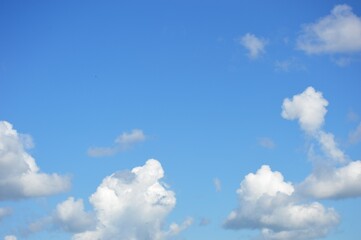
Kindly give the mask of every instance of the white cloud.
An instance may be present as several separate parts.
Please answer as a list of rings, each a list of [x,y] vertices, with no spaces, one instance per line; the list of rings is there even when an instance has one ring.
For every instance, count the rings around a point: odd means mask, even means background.
[[[302,32],[297,41],[297,47],[309,54],[328,53],[349,53],[361,51],[361,18],[354,14],[351,7],[347,5],[336,5],[332,10],[330,15],[322,18],[314,23],[305,25]]]
[[[276,145],[272,139],[265,137],[263,137],[259,139],[259,145],[265,148],[269,149],[273,149],[277,146]]]
[[[349,134],[349,142],[353,144],[354,144],[358,143],[361,139],[361,122],[356,129]]]
[[[115,142],[119,144],[121,147],[125,149],[130,147],[131,145],[145,140],[145,136],[142,130],[137,129],[133,129],[131,133],[124,133],[117,137],[116,141]]]
[[[323,98],[321,92],[315,92],[313,88],[309,87],[303,93],[294,96],[292,100],[286,99],[284,102],[282,116],[288,119],[298,119],[302,129],[304,130],[319,143],[320,147],[324,154],[322,157],[333,161],[320,161],[317,167],[298,187],[300,194],[311,197],[322,199],[336,199],[361,196],[361,161],[350,161],[343,151],[339,149],[332,133],[326,133],[320,128],[324,122],[324,117],[326,113],[327,100]],[[357,138],[357,129],[352,137]],[[335,167],[336,164],[341,165],[341,167]],[[309,150],[313,153],[313,147]]]
[[[324,167],[314,172],[309,176],[298,186],[299,192],[305,195],[321,199],[331,198],[336,199],[351,197],[356,197],[361,196],[361,161],[353,161],[345,166],[338,168],[328,168]]]
[[[94,230],[85,231],[74,235],[72,239],[79,240],[97,239],[108,240],[122,239],[129,240],[138,239],[161,240],[166,239],[173,235],[177,234],[186,228],[192,223],[192,219],[187,219],[182,225],[171,224],[168,230],[162,230],[165,219],[174,207],[176,203],[175,195],[173,191],[167,189],[160,181],[164,177],[164,172],[160,163],[156,160],[148,160],[144,166],[134,168],[130,171],[117,172],[105,178],[96,191],[90,198],[90,202],[93,206],[96,219],[96,226]],[[81,205],[76,208],[81,210]]]
[[[4,240],[17,240],[17,237],[13,235],[8,235],[4,237]]]
[[[282,174],[279,172],[273,172],[268,165],[263,165],[257,172],[256,174],[251,173],[246,176],[244,181],[241,182],[240,187],[237,192],[242,199],[253,201],[258,199],[264,195],[275,196],[279,193],[285,194],[289,196],[293,193],[294,189],[291,183],[282,181],[284,180]]]
[[[7,216],[11,215],[12,211],[10,208],[0,208],[0,223],[1,221],[1,220]]]
[[[57,206],[52,218],[54,219],[51,221],[65,231],[70,232],[80,232],[91,229],[95,228],[95,219],[93,214],[84,211],[83,199],[75,200],[71,197],[65,201],[57,205]]]
[[[321,128],[324,122],[324,117],[327,112],[328,100],[324,99],[321,92],[317,92],[313,87],[308,87],[303,93],[296,95],[291,99],[287,98],[283,101],[282,110],[282,117],[288,120],[293,120],[297,119],[302,129],[308,133],[312,134]]]
[[[241,37],[240,41],[241,45],[247,49],[249,58],[254,59],[258,58],[261,54],[265,52],[265,50],[264,49],[267,43],[267,41],[263,39],[259,38],[252,34],[248,33]]]
[[[337,144],[334,139],[334,135],[330,133],[326,133],[322,131],[321,130],[317,136],[317,138],[318,140],[324,153],[330,158],[338,162],[344,162],[346,161],[346,157],[344,153],[338,148]]]
[[[281,173],[272,171],[269,166],[264,165],[258,170],[256,174],[249,173],[241,183],[237,193],[239,197],[239,207],[230,213],[224,225],[225,228],[232,229],[260,229],[263,239],[281,240],[292,239],[298,240],[313,239],[325,236],[339,223],[339,217],[333,209],[327,209],[317,202],[305,204],[298,203],[294,193],[295,190],[292,184],[284,181]]]
[[[334,139],[334,135],[333,134],[322,131],[322,126],[325,120],[325,116],[327,112],[328,101],[324,98],[321,92],[317,92],[313,87],[308,87],[305,91],[299,94],[293,96],[292,99],[287,98],[283,101],[282,110],[281,116],[288,120],[298,120],[301,128],[303,130],[309,135],[319,142],[321,148],[327,157],[337,161],[338,162],[344,162],[346,158],[345,154],[338,148],[337,144]]]
[[[220,192],[222,190],[222,186],[221,182],[219,178],[214,178],[213,181],[214,186],[217,192]]]
[[[142,130],[138,129],[134,129],[129,133],[124,133],[117,137],[113,146],[109,147],[95,147],[89,148],[87,152],[89,156],[94,157],[110,156],[122,151],[124,151],[130,148],[137,143],[144,141],[146,138]]]
[[[23,135],[18,134],[11,124],[5,121],[1,121],[0,124],[0,200],[18,199],[23,198],[45,196],[55,194],[66,191],[70,188],[70,178],[56,174],[49,174],[41,173],[33,157],[26,152],[26,148],[32,145],[30,138]]]

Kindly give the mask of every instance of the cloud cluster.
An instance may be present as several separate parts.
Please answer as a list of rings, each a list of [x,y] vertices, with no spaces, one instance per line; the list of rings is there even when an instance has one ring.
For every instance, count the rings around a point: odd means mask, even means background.
[[[285,182],[281,173],[272,171],[269,166],[263,165],[257,172],[246,175],[237,192],[239,199],[239,207],[232,211],[224,223],[224,227],[228,229],[259,229],[261,233],[261,239],[276,240],[294,239],[299,240],[314,239],[326,236],[339,222],[339,215],[331,208],[326,208],[314,199],[338,199],[361,196],[361,161],[349,161],[345,155],[338,147],[333,134],[322,130],[327,110],[328,101],[323,97],[322,93],[317,91],[312,87],[308,87],[305,91],[290,98],[284,99],[282,107],[282,117],[289,120],[297,120],[301,128],[308,137],[316,141],[323,153],[323,157],[327,160],[331,160],[318,165],[304,181],[295,185],[289,182]]]
[[[307,134],[316,140],[321,146],[321,148],[326,155],[332,159],[338,162],[344,162],[346,158],[345,154],[339,149],[333,134],[324,132],[322,129],[325,120],[325,116],[327,112],[328,101],[324,98],[322,93],[317,91],[312,87],[308,87],[305,91],[299,94],[293,96],[292,99],[287,98],[283,100],[282,109],[282,117],[288,120],[298,120],[301,128]]]
[[[315,91],[312,87],[308,87],[303,93],[294,96],[291,100],[287,98],[283,103],[283,107],[282,116],[286,119],[292,120],[297,119],[302,129],[318,142],[324,154],[324,158],[331,161],[315,169],[299,186],[299,191],[307,196],[317,198],[341,198],[361,196],[361,186],[359,183],[361,180],[361,166],[360,161],[355,161],[347,162],[348,158],[343,151],[339,149],[332,133],[323,132],[322,127],[326,112],[327,100],[323,98],[322,93]],[[344,164],[340,167],[333,166],[332,162]]]
[[[115,139],[114,144],[113,146],[109,147],[93,147],[89,148],[87,152],[89,156],[94,157],[110,156],[122,151],[124,151],[130,148],[137,143],[144,141],[146,137],[141,129],[135,129],[130,132],[131,133],[126,133],[126,132],[120,135]]]
[[[330,14],[314,23],[308,24],[303,27],[303,30],[297,41],[297,47],[309,54],[332,53],[349,53],[361,51],[361,18],[354,14],[351,7],[347,5],[336,5],[332,10]]]
[[[339,218],[335,211],[330,208],[327,209],[317,202],[304,204],[299,202],[295,196],[295,189],[291,183],[285,182],[281,173],[272,171],[269,166],[263,165],[257,172],[248,174],[241,183],[237,192],[239,199],[239,207],[230,213],[223,227],[229,229],[260,229],[263,238],[268,239],[280,240],[293,239],[298,240],[309,239],[313,239],[325,236],[338,224]]]
[[[252,34],[248,33],[241,37],[240,41],[241,45],[247,49],[248,51],[248,56],[250,59],[254,59],[258,58],[261,54],[265,52],[265,49],[264,49],[267,43],[267,41],[263,39],[259,38]]]
[[[75,233],[72,239],[77,240],[99,239],[106,240],[124,239],[127,240],[137,239],[160,240],[166,239],[177,234],[187,228],[192,224],[192,219],[187,219],[181,224],[172,223],[167,231],[163,229],[164,221],[167,216],[175,206],[176,200],[174,192],[168,189],[159,181],[164,177],[164,172],[160,163],[156,160],[147,160],[146,165],[134,168],[130,171],[123,171],[115,173],[105,178],[97,189],[95,193],[91,195],[90,202],[94,209],[94,212],[85,212],[82,200],[74,200],[74,198],[70,198],[58,205],[55,212],[52,217],[52,222],[61,228],[66,231]]]
[[[11,124],[5,121],[1,121],[0,124],[0,200],[6,200],[45,196],[60,193],[66,191],[70,188],[70,178],[56,174],[46,174],[41,172],[36,164],[35,160],[31,155],[27,153],[26,148],[32,146],[31,138],[27,137],[18,133]]]

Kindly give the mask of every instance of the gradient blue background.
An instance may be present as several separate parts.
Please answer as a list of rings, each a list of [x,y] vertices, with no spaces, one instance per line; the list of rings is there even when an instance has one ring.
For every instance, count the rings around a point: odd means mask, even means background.
[[[142,165],[149,158],[158,159],[164,167],[166,176],[164,180],[176,193],[177,205],[167,220],[180,222],[189,215],[195,219],[195,223],[177,238],[191,240],[248,239],[257,233],[250,231],[232,231],[222,229],[221,225],[230,211],[237,206],[237,196],[235,192],[244,176],[265,164],[282,173],[287,181],[301,182],[313,168],[304,151],[304,136],[297,123],[284,120],[280,115],[283,98],[302,92],[309,85],[322,92],[329,103],[325,129],[334,133],[342,149],[354,160],[360,159],[361,153],[360,145],[347,144],[347,136],[361,121],[350,121],[347,117],[351,112],[361,116],[361,59],[359,53],[352,56],[355,60],[349,66],[339,67],[331,60],[338,55],[308,55],[296,49],[295,41],[303,24],[311,23],[328,14],[335,5],[347,3],[356,15],[361,16],[361,1],[355,1],[113,1],[1,1],[0,3],[0,119],[10,121],[19,132],[31,134],[36,146],[30,152],[43,172],[54,172],[71,175],[73,184],[70,192],[45,198],[0,203],[0,207],[12,205],[15,214],[0,223],[0,238],[20,228],[33,220],[51,213],[57,204],[70,196],[84,199],[88,210],[90,206],[87,200],[104,177],[116,171]],[[349,199],[338,201],[321,201],[327,206],[333,207],[340,213],[342,221],[336,232],[325,238],[331,240],[341,239],[358,240],[360,235],[361,199]],[[142,129],[147,137],[146,141],[125,152],[110,157],[91,158],[85,153],[90,146],[110,146],[117,135],[135,128]],[[239,38],[248,32],[267,39],[266,53],[256,60],[250,60],[245,49],[239,44]],[[28,237],[28,239],[69,239],[71,235],[57,231],[45,231]],[[276,69],[275,62],[295,58],[303,68],[284,72]],[[261,137],[268,137],[276,143],[275,149],[265,149],[258,144]],[[221,180],[222,190],[217,193],[213,184],[214,177]],[[209,218],[210,224],[202,227],[198,224],[201,218]]]

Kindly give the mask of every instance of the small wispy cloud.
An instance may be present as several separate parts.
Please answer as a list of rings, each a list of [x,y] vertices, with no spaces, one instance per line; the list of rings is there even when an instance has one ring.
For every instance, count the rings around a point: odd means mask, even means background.
[[[17,237],[13,235],[8,235],[4,237],[4,240],[17,240]]]
[[[201,218],[199,222],[199,226],[201,226],[201,227],[209,225],[211,223],[210,219],[204,217],[202,218]]]
[[[213,181],[214,186],[217,192],[219,192],[223,189],[222,188],[221,182],[219,178],[214,178]]]
[[[243,36],[242,36],[240,40],[240,44],[248,50],[248,54],[247,54],[250,59],[255,59],[265,52],[265,46],[267,45],[267,41],[264,39],[256,37],[254,34],[253,34],[248,33]]]
[[[347,120],[351,122],[355,122],[359,120],[359,118],[358,114],[351,110],[350,110],[347,115]]]
[[[259,145],[265,148],[270,149],[274,149],[276,146],[275,142],[270,138],[266,137],[262,137],[261,139],[260,137],[258,144],[259,142]]]
[[[10,208],[0,208],[0,221],[1,223],[2,219],[6,217],[7,216],[11,215],[12,211]]]
[[[340,67],[345,67],[351,64],[352,60],[352,58],[350,57],[340,57],[336,58],[333,58],[332,61],[337,65]]]
[[[280,72],[298,71],[302,71],[306,70],[306,68],[297,58],[293,57],[283,60],[277,60],[274,65],[275,69],[275,71]]]
[[[147,138],[146,137],[142,130],[138,129],[133,129],[130,133],[125,132],[118,136],[115,140],[113,146],[107,147],[92,147],[88,149],[87,154],[92,157],[98,157],[109,156],[114,155],[120,152],[126,151],[132,147],[136,144],[145,140]]]
[[[354,144],[358,143],[361,139],[361,122],[356,129],[352,131],[349,135],[349,142],[352,144]]]

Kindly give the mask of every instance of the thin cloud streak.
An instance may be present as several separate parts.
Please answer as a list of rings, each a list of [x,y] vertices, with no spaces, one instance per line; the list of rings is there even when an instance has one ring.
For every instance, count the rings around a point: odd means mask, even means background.
[[[114,144],[113,146],[109,147],[93,147],[89,148],[87,152],[88,156],[93,157],[100,157],[111,156],[117,154],[117,153],[125,151],[131,148],[138,143],[145,141],[146,137],[142,130],[138,129],[134,129],[129,133],[125,132],[120,135],[115,139]]]

